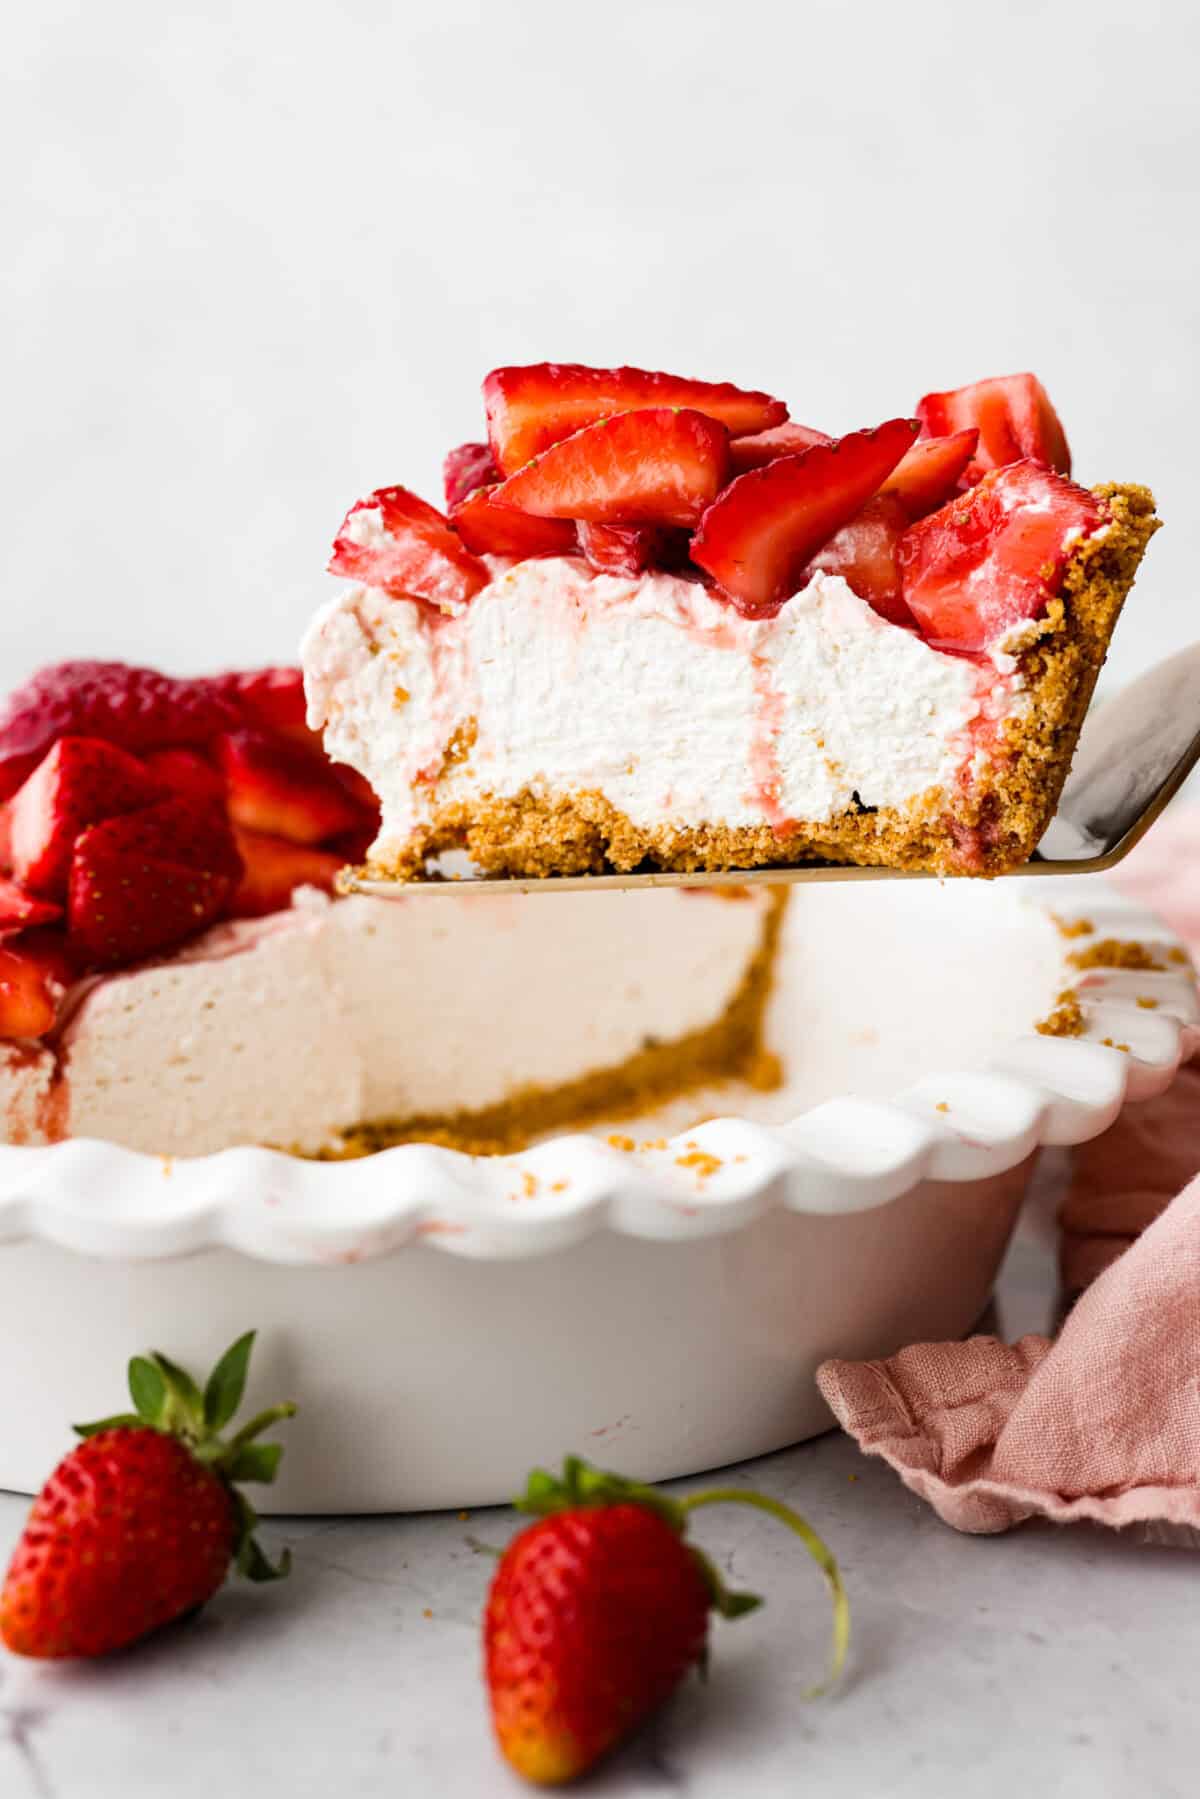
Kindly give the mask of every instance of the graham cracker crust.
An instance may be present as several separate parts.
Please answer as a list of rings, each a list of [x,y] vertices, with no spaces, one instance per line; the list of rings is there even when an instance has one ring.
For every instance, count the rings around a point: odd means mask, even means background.
[[[718,1019],[669,1042],[649,1042],[619,1065],[596,1070],[556,1087],[529,1085],[516,1090],[500,1103],[482,1109],[420,1114],[365,1122],[345,1131],[336,1145],[309,1159],[338,1160],[358,1158],[408,1142],[430,1143],[477,1155],[515,1154],[543,1134],[606,1120],[633,1118],[693,1091],[739,1080],[762,1092],[776,1089],[782,1082],[782,1065],[764,1044],[764,1021],[788,894],[773,892],[757,946],[732,997]]]
[[[730,827],[718,821],[694,828],[663,825],[647,830],[637,827],[597,790],[481,796],[447,803],[389,860],[370,860],[360,874],[377,881],[420,879],[429,860],[448,850],[464,850],[488,876],[539,877],[647,870],[712,871],[817,861],[863,864],[945,875],[995,876],[1028,860],[1054,814],[1109,641],[1147,544],[1159,524],[1151,491],[1138,485],[1103,485],[1094,490],[1107,504],[1111,518],[1104,532],[1082,543],[1068,562],[1061,593],[1029,631],[1015,658],[1030,705],[1023,716],[1005,721],[985,770],[953,792],[933,787],[902,808],[861,809],[824,822],[794,821],[786,827]]]

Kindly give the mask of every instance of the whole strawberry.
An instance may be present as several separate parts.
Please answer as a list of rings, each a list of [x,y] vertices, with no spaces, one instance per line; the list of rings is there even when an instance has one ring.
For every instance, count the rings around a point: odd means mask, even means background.
[[[218,1434],[233,1417],[242,1399],[254,1332],[240,1338],[217,1363],[202,1393],[189,1375],[158,1352],[129,1363],[129,1387],[136,1411],[75,1428],[84,1441],[62,1460],[38,1495],[10,1565],[0,1600],[0,1638],[14,1652],[37,1658],[94,1657],[118,1650],[205,1603],[223,1582],[231,1563],[252,1580],[269,1580],[287,1573],[288,1557],[272,1567],[253,1536],[256,1516],[235,1481],[272,1481],[283,1449],[254,1441],[267,1427],[296,1411],[290,1403],[270,1408],[250,1420],[226,1444]]]
[[[709,1612],[735,1619],[762,1603],[755,1595],[728,1591],[710,1560],[684,1539],[690,1513],[705,1504],[744,1503],[771,1514],[799,1534],[827,1577],[834,1603],[833,1678],[841,1669],[848,1637],[848,1609],[837,1566],[827,1548],[795,1512],[764,1495],[737,1488],[714,1489],[679,1500],[568,1457],[561,1480],[537,1469],[517,1507],[540,1518],[516,1537],[501,1558],[489,1593],[484,1619],[485,1673],[499,1748],[514,1769],[536,1785],[560,1785],[587,1771],[666,1699],[691,1668],[706,1661]]]

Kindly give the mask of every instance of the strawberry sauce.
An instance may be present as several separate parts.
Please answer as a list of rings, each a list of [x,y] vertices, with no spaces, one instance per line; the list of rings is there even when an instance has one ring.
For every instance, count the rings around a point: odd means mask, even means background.
[[[747,795],[747,800],[761,810],[767,822],[777,834],[783,834],[794,827],[796,821],[784,812],[780,803],[783,781],[778,748],[778,738],[786,711],[785,697],[774,685],[770,660],[760,652],[752,651],[750,656],[756,704],[749,751],[749,762],[752,784]]]

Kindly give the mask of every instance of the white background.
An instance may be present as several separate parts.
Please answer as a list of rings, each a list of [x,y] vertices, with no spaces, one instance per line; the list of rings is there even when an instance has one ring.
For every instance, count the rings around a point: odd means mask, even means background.
[[[637,363],[761,386],[786,396],[798,418],[837,431],[907,410],[922,391],[1024,366],[1040,372],[1065,419],[1082,478],[1147,480],[1167,519],[1113,653],[1121,676],[1196,635],[1195,548],[1200,27],[1187,0],[1067,3],[696,0],[578,6],[570,0],[190,6],[39,0],[7,17],[0,122],[5,199],[3,316],[3,682],[52,657],[103,653],[186,670],[292,656],[307,616],[326,589],[326,548],[346,505],[369,487],[403,480],[435,499],[441,451],[480,430],[477,381],[496,362],[554,358]]]

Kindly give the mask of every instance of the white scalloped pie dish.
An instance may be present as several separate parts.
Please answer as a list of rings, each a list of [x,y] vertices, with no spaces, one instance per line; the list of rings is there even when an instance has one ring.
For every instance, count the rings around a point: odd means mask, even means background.
[[[151,1345],[201,1365],[249,1324],[261,1331],[250,1401],[292,1396],[302,1404],[268,1510],[362,1511],[474,1505],[506,1499],[531,1465],[573,1449],[646,1479],[686,1474],[793,1443],[830,1423],[812,1376],[824,1357],[887,1354],[905,1341],[965,1333],[984,1308],[1040,1146],[1077,1144],[1105,1130],[1123,1106],[1161,1091],[1200,1042],[1196,987],[1180,945],[1159,920],[1095,882],[810,885],[791,907],[770,1032],[790,1071],[787,1088],[659,1144],[670,1117],[618,1127],[644,1148],[615,1148],[602,1134],[559,1137],[516,1157],[482,1160],[419,1144],[336,1165],[250,1148],[174,1163],[92,1140],[0,1151],[0,1486],[31,1490],[65,1445],[62,1420],[113,1410],[128,1354]],[[1069,953],[1108,937],[1147,944],[1159,969],[1065,968]],[[1078,989],[1088,1023],[1083,1038],[1041,1037],[1032,1028],[1068,983]],[[1087,917],[1092,934],[1065,940],[1049,906],[1062,917]]]

